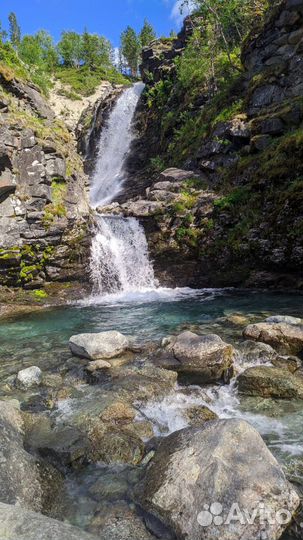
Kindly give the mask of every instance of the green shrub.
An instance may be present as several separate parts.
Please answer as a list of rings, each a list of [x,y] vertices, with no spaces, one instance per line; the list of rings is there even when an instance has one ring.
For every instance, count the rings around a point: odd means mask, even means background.
[[[166,168],[165,162],[164,161],[160,156],[156,156],[156,157],[150,159],[150,165],[152,170],[159,173],[165,170]]]
[[[37,300],[41,300],[49,297],[46,291],[44,290],[40,290],[38,289],[34,291],[33,290],[32,294]]]
[[[251,192],[249,188],[245,187],[234,188],[234,190],[226,196],[216,200],[214,203],[215,207],[221,210],[229,209],[229,208],[238,206],[246,203],[250,200],[251,196]]]

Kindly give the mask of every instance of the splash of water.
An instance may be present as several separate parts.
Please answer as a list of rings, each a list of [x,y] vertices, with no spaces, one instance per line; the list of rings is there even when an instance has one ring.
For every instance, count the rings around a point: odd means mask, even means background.
[[[107,125],[102,131],[96,168],[92,179],[91,194],[91,205],[95,208],[99,206],[103,206],[113,201],[121,190],[125,176],[124,171],[125,158],[129,151],[133,137],[132,122],[137,104],[144,87],[144,83],[137,83],[124,91],[118,100],[110,115]]]
[[[121,291],[125,293],[149,289],[153,289],[157,286],[154,276],[153,268],[148,255],[148,246],[144,231],[139,222],[133,218],[124,218],[111,216],[101,217],[98,218],[97,231],[92,243],[91,259],[90,264],[92,280],[94,284],[94,293],[100,294],[109,293],[117,293]]]

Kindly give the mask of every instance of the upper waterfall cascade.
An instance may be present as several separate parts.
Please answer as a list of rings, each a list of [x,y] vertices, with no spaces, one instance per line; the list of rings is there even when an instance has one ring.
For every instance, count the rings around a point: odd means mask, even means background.
[[[108,204],[114,200],[115,196],[119,194],[123,184],[125,159],[129,151],[133,137],[132,122],[137,104],[144,87],[144,83],[137,83],[124,91],[116,103],[110,115],[106,126],[102,131],[99,147],[99,151],[95,171],[92,179],[91,194],[91,204],[94,208]]]

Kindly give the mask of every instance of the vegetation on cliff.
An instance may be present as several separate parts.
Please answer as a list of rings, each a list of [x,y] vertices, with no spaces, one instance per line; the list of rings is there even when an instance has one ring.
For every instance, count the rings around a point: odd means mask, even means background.
[[[53,83],[53,79],[59,79],[62,83],[71,87],[70,97],[77,99],[93,93],[101,80],[108,80],[113,83],[123,83],[127,82],[125,78],[117,69],[114,64],[114,52],[111,44],[105,37],[90,33],[86,30],[81,34],[71,31],[63,31],[59,43],[55,44],[52,36],[44,30],[40,30],[36,34],[23,36],[15,14],[11,13],[9,20],[9,33],[1,29],[0,36],[0,70],[9,68],[11,77],[15,76],[28,81],[32,81],[39,86],[43,93],[47,94]]]
[[[223,2],[210,0],[197,3],[198,10],[185,21],[185,26],[178,38],[171,41],[157,40],[143,56],[142,74],[147,86],[145,94],[146,111],[140,125],[146,139],[152,140],[146,158],[154,171],[175,166],[184,167],[201,175],[207,187],[216,194],[212,213],[206,217],[201,212],[199,200],[192,210],[186,209],[187,227],[182,222],[176,235],[177,218],[173,216],[170,222],[171,237],[181,240],[178,244],[178,252],[188,253],[193,245],[192,238],[195,234],[195,245],[190,257],[203,267],[204,276],[211,270],[212,282],[223,283],[271,283],[270,274],[285,275],[277,278],[293,284],[291,275],[300,274],[303,261],[302,230],[303,201],[302,196],[302,121],[303,117],[302,88],[303,75],[300,58],[302,47],[302,3],[282,0],[274,5],[261,0]]]

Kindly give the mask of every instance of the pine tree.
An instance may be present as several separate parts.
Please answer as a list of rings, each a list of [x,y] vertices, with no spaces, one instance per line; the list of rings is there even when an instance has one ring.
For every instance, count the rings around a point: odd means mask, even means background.
[[[155,38],[156,40],[156,34],[151,24],[145,18],[144,23],[144,24],[139,36],[142,48],[143,47],[145,47],[149,45]]]
[[[138,69],[139,61],[141,46],[139,38],[136,33],[134,29],[129,26],[125,30],[121,35],[121,51],[124,58],[125,58],[129,68],[133,77],[137,77],[138,73]]]
[[[16,48],[19,46],[21,39],[21,29],[18,23],[16,15],[14,12],[11,12],[8,17],[9,21],[9,34],[10,40],[13,46]]]

